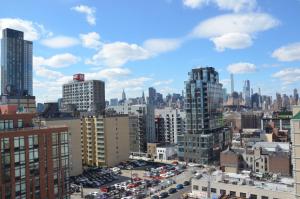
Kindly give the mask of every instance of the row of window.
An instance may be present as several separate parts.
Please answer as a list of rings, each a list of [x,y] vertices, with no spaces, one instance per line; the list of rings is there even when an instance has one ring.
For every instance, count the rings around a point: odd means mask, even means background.
[[[237,197],[237,195],[236,191],[229,191],[229,193],[226,193],[226,190],[220,189],[219,193],[217,193],[217,189],[215,188],[211,188],[210,192],[213,193],[219,194],[225,196],[223,195],[227,195],[226,194],[231,196],[232,197]],[[258,199],[258,196],[255,194],[250,194],[249,199]],[[243,198],[247,198],[247,194],[242,192],[241,191],[239,197]],[[202,186],[201,189],[203,192],[207,192],[208,191],[207,189],[209,188]],[[199,190],[199,186],[197,185],[193,185],[193,190],[197,190],[197,191]],[[261,199],[269,199],[269,197],[265,196],[261,196]],[[277,198],[272,198],[275,199],[279,199]]]
[[[9,129],[13,129],[14,127],[14,121],[12,120],[0,120],[0,130]],[[22,119],[18,119],[17,122],[17,127],[19,128],[23,128],[23,121]]]

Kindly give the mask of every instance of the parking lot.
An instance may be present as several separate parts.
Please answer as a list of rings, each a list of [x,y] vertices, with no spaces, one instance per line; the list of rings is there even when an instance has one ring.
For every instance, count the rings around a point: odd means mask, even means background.
[[[109,173],[108,183],[98,186],[98,183],[84,183],[89,185],[84,187],[83,188],[83,196],[86,198],[122,198],[126,199],[135,198],[155,198],[164,192],[167,192],[167,195],[162,195],[163,198],[172,195],[172,198],[182,198],[182,193],[189,191],[189,185],[183,185],[184,181],[187,181],[191,177],[183,165],[175,164],[167,164],[142,161],[134,161],[131,161],[122,163],[116,167],[104,170],[102,169],[98,169],[104,173]],[[76,192],[71,195],[72,199],[81,198],[81,192]],[[95,180],[102,182],[101,178]],[[96,179],[92,178],[93,179],[88,181],[93,181]],[[96,171],[94,176],[98,175]],[[110,183],[111,177],[113,179]],[[78,179],[77,182],[81,182]],[[96,187],[91,187],[90,185],[94,186]]]

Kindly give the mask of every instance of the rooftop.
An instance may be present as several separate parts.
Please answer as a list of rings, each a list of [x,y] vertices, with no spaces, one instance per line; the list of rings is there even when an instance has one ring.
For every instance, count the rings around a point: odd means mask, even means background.
[[[293,186],[294,182],[293,178],[281,178],[273,181],[269,180],[262,181],[256,180],[250,178],[249,173],[238,174],[234,173],[225,173],[221,171],[216,171],[212,173],[211,177],[210,178],[208,174],[203,173],[201,178],[197,179],[193,179],[196,181],[199,180],[204,181],[202,180],[206,181],[210,179],[213,182],[217,182],[221,183],[237,185],[242,186],[252,186],[257,188],[260,189],[276,191],[287,192],[293,192],[294,190]]]

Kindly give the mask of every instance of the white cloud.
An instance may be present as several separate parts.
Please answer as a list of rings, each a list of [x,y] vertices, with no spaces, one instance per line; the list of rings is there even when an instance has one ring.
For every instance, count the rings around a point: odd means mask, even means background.
[[[41,36],[43,35],[47,36],[52,34],[45,29],[43,25],[38,24],[31,21],[21,19],[17,18],[0,18],[0,38],[2,38],[2,30],[6,28],[9,28],[19,30],[24,32],[24,39],[32,41],[40,39]]]
[[[101,65],[103,65],[113,67],[119,67],[123,65],[129,61],[133,61],[140,60],[148,59],[151,55],[147,50],[142,47],[137,45],[138,44],[129,44],[125,42],[115,42],[113,43],[103,44],[101,50],[90,59],[86,61],[86,64]]]
[[[231,49],[241,49],[246,48],[252,45],[252,39],[248,34],[238,33],[228,33],[221,36],[212,38],[211,39],[215,45],[217,51],[224,51],[226,48]]]
[[[256,66],[254,64],[245,62],[238,62],[240,63],[235,63],[228,66],[227,69],[230,73],[237,74],[249,73],[257,71],[256,70]]]
[[[101,45],[100,36],[98,33],[94,32],[89,32],[91,33],[84,34],[80,34],[80,38],[82,42],[82,45],[87,48],[98,49],[99,49]]]
[[[249,11],[253,11],[257,6],[256,0],[183,0],[184,7],[185,6],[193,9],[198,8],[200,8],[204,6],[211,5],[211,4],[216,5],[219,9],[224,10],[231,10],[235,12],[242,12]]]
[[[273,74],[272,76],[276,78],[280,79],[283,84],[286,85],[298,82],[300,81],[300,68],[287,68],[282,70],[281,70]]]
[[[250,46],[254,37],[256,33],[268,30],[278,25],[279,21],[267,14],[261,13],[250,13],[246,14],[231,14],[223,15],[211,18],[202,22],[196,26],[190,35],[191,37],[204,38],[208,38],[214,42],[217,50],[224,50],[225,48],[236,49],[245,48]]]
[[[89,25],[96,25],[96,16],[95,18],[96,9],[85,5],[78,5],[80,6],[72,7],[71,9],[80,13],[82,13],[86,14],[86,19]]]
[[[57,80],[55,79],[60,78],[64,76],[61,72],[56,71],[48,69],[46,67],[38,65],[34,65],[33,69],[34,69],[35,74],[40,77],[43,77],[48,79]]]
[[[166,85],[170,84],[175,80],[171,79],[167,79],[169,80],[163,80],[154,82],[153,85],[154,86]]]
[[[255,9],[257,5],[256,0],[213,0],[218,7],[222,10],[231,10],[235,12],[247,11],[251,11]]]
[[[90,59],[86,60],[85,64],[90,64],[98,66],[102,66],[119,67],[123,66],[126,63],[130,61],[143,60],[148,59],[161,53],[169,51],[174,50],[180,47],[182,40],[180,39],[149,39],[144,42],[142,46],[135,44],[131,44],[124,42],[102,43],[98,39],[99,43],[95,46],[101,46],[100,50]],[[89,48],[93,44],[96,42],[90,42]]]
[[[272,53],[272,57],[276,58],[280,61],[287,61],[285,62],[294,61],[299,61],[300,59],[300,42],[296,43],[290,44],[289,45],[283,46],[277,49]]]
[[[78,39],[72,37],[62,36],[55,36],[57,37],[48,38],[41,41],[41,45],[42,44],[48,47],[53,48],[66,48],[74,46],[78,44],[80,44],[79,43]]]
[[[183,0],[183,4],[187,7],[192,8],[192,9],[199,8],[208,4],[210,0]]]
[[[80,60],[80,58],[75,56],[75,55],[69,53],[65,53],[63,54],[58,54],[53,56],[49,58],[39,57],[34,56],[33,59],[33,65],[36,66],[47,66],[55,68],[59,68],[66,67],[70,66],[70,65],[78,63]]]
[[[104,69],[96,71],[98,72],[89,73],[85,73],[86,78],[89,79],[104,79],[111,80],[113,78],[117,78],[127,76],[132,72],[127,68],[106,68]]]
[[[180,47],[182,41],[179,39],[149,39],[144,42],[143,47],[151,53],[156,54],[162,53],[174,50]]]

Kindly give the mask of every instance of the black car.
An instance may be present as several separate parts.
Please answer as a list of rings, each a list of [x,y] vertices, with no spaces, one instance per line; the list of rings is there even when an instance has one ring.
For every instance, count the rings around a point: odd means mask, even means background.
[[[163,198],[164,198],[168,197],[168,193],[167,192],[163,192],[159,194],[161,195],[158,197]]]
[[[184,181],[183,185],[186,186],[190,185],[190,182],[188,181]]]
[[[154,195],[150,198],[153,199],[159,199],[159,196],[155,195]]]
[[[177,190],[174,188],[170,188],[168,191],[169,194],[172,194],[176,192]]]

